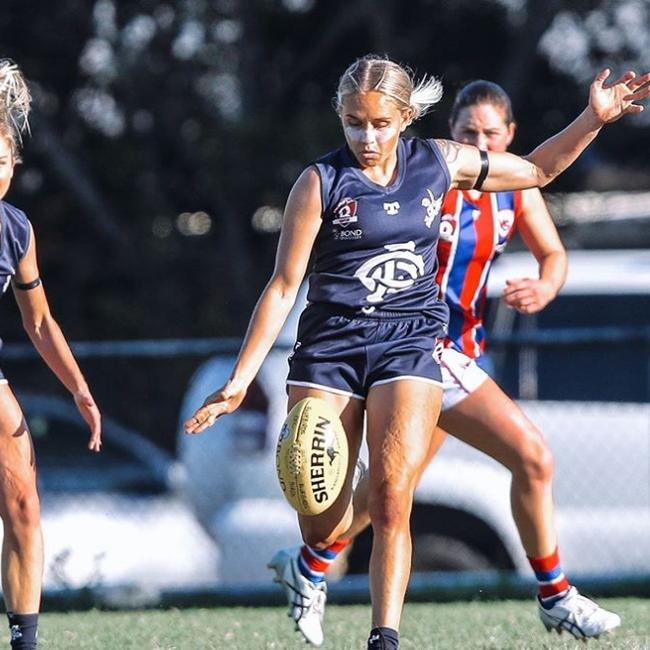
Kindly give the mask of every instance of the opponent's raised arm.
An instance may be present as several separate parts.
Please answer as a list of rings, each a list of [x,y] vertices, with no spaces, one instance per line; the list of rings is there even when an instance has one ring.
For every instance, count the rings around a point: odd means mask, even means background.
[[[244,341],[229,380],[226,384],[207,397],[203,405],[184,425],[187,433],[199,433],[213,424],[219,416],[232,412],[241,404],[252,381],[277,337],[294,303],[301,283],[304,277],[314,241],[321,225],[322,202],[320,196],[320,179],[315,168],[310,167],[303,172],[292,188],[286,205],[273,274],[262,293],[252,315]]]
[[[503,191],[545,186],[572,164],[597,135],[603,125],[617,120],[626,114],[642,112],[643,108],[638,102],[650,95],[650,74],[638,76],[630,70],[611,83],[607,83],[610,74],[610,70],[603,70],[596,77],[591,86],[588,106],[573,122],[562,131],[547,140],[527,156],[521,157],[509,153],[481,152],[475,147],[446,140],[437,141],[449,168],[452,181],[451,187],[461,189],[480,189],[484,191]]]
[[[94,451],[101,451],[101,416],[90,390],[61,330],[51,313],[43,287],[40,281],[36,255],[34,234],[30,227],[30,242],[26,253],[18,265],[13,281],[14,292],[21,315],[24,328],[41,357],[73,396],[78,410],[90,428],[91,433],[88,448]]]

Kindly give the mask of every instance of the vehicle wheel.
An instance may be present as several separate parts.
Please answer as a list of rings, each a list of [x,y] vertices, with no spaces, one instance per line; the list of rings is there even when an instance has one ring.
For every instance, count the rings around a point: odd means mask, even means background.
[[[414,536],[413,543],[412,572],[441,571],[466,571],[487,570],[495,568],[489,559],[463,541],[455,538],[434,534],[421,534]]]

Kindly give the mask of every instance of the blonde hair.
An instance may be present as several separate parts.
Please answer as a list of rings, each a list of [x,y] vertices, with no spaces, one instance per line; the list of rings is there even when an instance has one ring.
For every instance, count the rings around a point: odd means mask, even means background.
[[[373,91],[381,92],[391,98],[402,108],[410,108],[412,112],[411,121],[415,121],[431,110],[434,105],[440,101],[443,92],[442,83],[436,77],[425,75],[417,82],[412,71],[387,58],[374,55],[366,55],[349,66],[340,78],[334,103],[336,110],[340,112],[344,96],[349,94]]]
[[[18,157],[18,153],[22,142],[23,133],[29,133],[29,114],[31,107],[31,94],[24,77],[16,63],[9,59],[0,59],[0,134],[9,139],[14,157]]]

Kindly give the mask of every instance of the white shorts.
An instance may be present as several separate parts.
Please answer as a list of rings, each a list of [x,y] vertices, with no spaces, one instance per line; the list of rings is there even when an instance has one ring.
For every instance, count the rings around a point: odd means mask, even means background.
[[[479,367],[475,360],[452,348],[445,348],[442,353],[441,360],[441,366],[443,385],[443,394],[442,411],[447,410],[456,405],[477,389],[488,377],[487,373]]]

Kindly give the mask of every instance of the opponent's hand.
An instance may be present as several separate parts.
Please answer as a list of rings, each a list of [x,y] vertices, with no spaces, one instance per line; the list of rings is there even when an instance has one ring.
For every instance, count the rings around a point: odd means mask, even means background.
[[[502,299],[507,306],[523,314],[532,314],[540,311],[551,301],[555,298],[556,293],[550,283],[540,279],[520,278],[506,280],[506,286],[502,293]]]
[[[202,407],[198,409],[192,417],[184,423],[185,433],[192,434],[200,433],[207,428],[213,425],[217,419],[222,415],[230,413],[237,409],[243,400],[246,394],[246,387],[240,383],[235,381],[229,381],[224,386],[208,396],[204,402]]]
[[[645,107],[635,103],[646,98],[650,93],[650,88],[647,84],[650,80],[650,72],[638,77],[634,71],[627,71],[616,80],[606,83],[610,75],[610,69],[605,69],[598,74],[590,86],[589,104],[599,122],[606,123],[615,121],[628,113],[641,113]]]
[[[91,434],[88,444],[88,449],[97,452],[101,451],[101,415],[97,406],[91,394],[86,391],[82,391],[73,395],[75,403],[80,413],[90,428]]]

